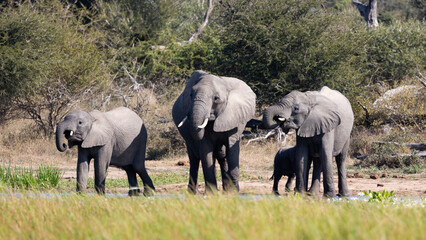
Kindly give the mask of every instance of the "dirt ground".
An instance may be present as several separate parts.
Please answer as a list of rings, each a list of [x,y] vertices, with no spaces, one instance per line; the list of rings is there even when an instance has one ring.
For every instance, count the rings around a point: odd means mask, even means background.
[[[18,123],[2,128],[0,132],[3,140],[0,144],[0,160],[4,163],[12,166],[37,168],[41,165],[53,166],[62,169],[64,179],[73,180],[76,176],[77,149],[74,148],[61,153],[56,150],[54,139],[34,141],[28,141],[17,145],[20,141],[12,139],[20,130],[19,126],[24,124]],[[407,174],[388,172],[382,170],[360,169],[354,167],[354,160],[349,158],[347,162],[348,170],[348,184],[353,196],[367,190],[378,191],[394,191],[397,196],[421,196],[426,197],[426,170],[421,170],[422,174]],[[283,146],[275,141],[252,143],[248,145],[244,141],[240,146],[240,193],[271,194],[273,181],[269,181],[273,171],[273,159],[278,149]],[[189,165],[187,156],[183,155],[179,157],[172,157],[164,160],[146,161],[146,166],[149,174],[179,173],[184,179],[188,179],[189,171]],[[164,185],[154,184],[158,193],[180,193],[187,190],[187,180],[183,183]],[[107,182],[109,178],[120,178],[127,179],[124,171],[111,166],[108,170]],[[286,177],[280,181],[280,189],[283,194]],[[334,166],[335,185],[337,189],[337,177],[336,166]],[[294,145],[294,140],[289,139],[285,145]],[[93,177],[93,163],[90,165],[90,177]],[[202,180],[200,186],[201,193],[204,187]],[[126,193],[128,189],[115,189]],[[370,175],[375,175],[376,179],[372,179]],[[185,163],[178,166],[178,162]],[[386,178],[381,176],[387,174]]]
[[[383,177],[383,173],[377,174],[364,174],[348,170],[348,184],[351,191],[352,195],[357,195],[358,193],[370,190],[378,192],[383,190],[390,191],[394,191],[396,196],[405,196],[426,197],[426,178],[418,174],[412,174],[408,175],[400,174],[389,174]],[[259,179],[253,180],[248,180],[240,181],[240,193],[255,194],[270,194],[272,190],[273,181],[269,181],[269,178],[272,174],[272,170],[262,170],[247,168],[241,163],[241,168],[245,174]],[[146,162],[147,169],[149,174],[153,174],[161,172],[172,172],[184,174],[189,174],[189,163],[183,158],[175,160],[151,161]],[[183,193],[187,188],[187,183],[172,184],[164,185],[156,185],[154,181],[157,193],[162,194],[166,194]],[[64,172],[63,178],[68,179],[74,179],[76,174],[74,165],[61,165]],[[108,178],[121,178],[126,179],[126,175],[124,171],[114,167],[110,167],[108,171]],[[284,187],[287,177],[283,177],[280,182],[280,192],[284,194]],[[201,182],[199,188],[200,192],[204,192],[204,183]],[[337,188],[337,172],[334,179],[336,188]],[[128,190],[125,189],[113,189],[124,192]],[[94,176],[92,166],[90,176]],[[372,179],[371,176],[378,177],[377,179]],[[221,183],[218,183],[220,189]],[[178,165],[183,163],[185,165]]]

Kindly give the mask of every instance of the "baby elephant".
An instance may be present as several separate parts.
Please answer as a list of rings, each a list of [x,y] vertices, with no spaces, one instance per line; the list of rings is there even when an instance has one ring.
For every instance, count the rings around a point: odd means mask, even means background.
[[[279,181],[283,175],[288,177],[286,185],[286,191],[291,191],[291,186],[295,178],[296,168],[296,146],[292,147],[284,147],[279,150],[276,155],[274,161],[274,171],[272,176],[269,180],[274,180],[273,189],[273,193],[279,195],[278,189],[278,185]],[[311,194],[318,195],[320,183],[319,185],[321,170],[321,165],[319,159],[315,157],[309,156],[307,167],[308,165],[307,171],[309,172],[312,161],[314,165],[312,176],[313,176],[312,183],[311,187],[309,191]],[[307,182],[305,188],[307,191]]]
[[[73,145],[78,145],[77,180],[77,192],[85,191],[88,177],[90,160],[94,158],[95,182],[95,188],[98,194],[105,194],[105,182],[107,169],[109,165],[113,165],[123,169],[126,171],[130,188],[129,195],[136,195],[140,192],[137,181],[136,174],[140,176],[144,185],[144,194],[151,194],[155,189],[151,179],[148,174],[145,167],[145,156],[147,137],[147,132],[142,120],[136,113],[125,107],[120,107],[107,112],[101,112],[96,110],[88,112],[77,110],[72,112],[65,116],[64,120],[57,125],[56,132],[56,145],[58,150],[62,152],[66,150],[67,144],[63,142],[63,137],[67,138],[70,149]]]
[[[288,179],[286,185],[286,191],[291,191],[291,189],[290,188],[294,180],[295,176],[295,167],[294,163],[295,157],[294,155],[295,151],[295,147],[284,147],[279,150],[276,155],[274,159],[274,171],[272,176],[269,180],[274,180],[273,188],[273,192],[277,195],[279,195],[278,189],[278,185],[279,181],[283,175],[288,177]]]

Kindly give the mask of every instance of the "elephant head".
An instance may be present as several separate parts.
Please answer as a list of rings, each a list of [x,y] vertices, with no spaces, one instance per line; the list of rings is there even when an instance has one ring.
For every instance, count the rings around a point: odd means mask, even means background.
[[[63,141],[63,135],[68,141],[68,145],[71,149],[75,145],[80,145],[84,148],[88,148],[96,146],[103,146],[111,137],[113,133],[106,119],[104,118],[102,113],[98,111],[93,111],[89,113],[81,110],[76,110],[65,116],[64,120],[57,124],[56,133],[56,145],[58,150],[62,152],[67,149],[67,145]]]
[[[340,124],[341,118],[340,114],[337,110],[337,105],[329,98],[323,95],[318,91],[301,92],[297,91],[292,91],[281,99],[278,104],[271,106],[264,111],[263,118],[263,125],[268,128],[274,128],[279,125],[286,133],[291,129],[295,129],[299,137],[310,137],[329,132],[335,128]]]
[[[189,124],[191,135],[194,139],[199,140],[204,137],[205,129],[208,124],[212,124],[213,132],[225,132],[237,127],[240,124],[245,124],[254,114],[256,96],[249,86],[239,79],[227,77],[220,77],[212,75],[202,71],[196,71],[190,78],[181,96],[181,107],[185,113],[177,126],[180,127],[184,124]]]

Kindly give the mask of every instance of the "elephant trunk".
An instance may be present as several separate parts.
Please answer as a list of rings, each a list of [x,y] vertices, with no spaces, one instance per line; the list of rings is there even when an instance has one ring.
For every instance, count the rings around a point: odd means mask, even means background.
[[[263,126],[268,129],[272,129],[277,127],[278,125],[276,121],[275,117],[280,115],[283,111],[281,106],[279,105],[274,105],[272,106],[271,106],[264,111],[263,118],[262,123],[263,121]]]
[[[65,126],[64,122],[59,122],[56,129],[56,145],[57,149],[61,152],[63,152],[67,149],[67,145],[64,143],[63,139],[65,128]]]
[[[192,137],[196,140],[201,140],[204,136],[206,124],[206,118],[210,117],[209,116],[206,112],[207,112],[205,104],[200,102],[194,102],[192,113],[190,116],[191,126],[191,131]]]

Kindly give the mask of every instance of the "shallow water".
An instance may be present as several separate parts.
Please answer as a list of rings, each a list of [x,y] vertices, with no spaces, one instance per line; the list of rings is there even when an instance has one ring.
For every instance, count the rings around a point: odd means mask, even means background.
[[[6,198],[6,199],[10,197],[21,198],[24,196],[28,197],[41,198],[56,198],[66,196],[76,196],[76,193],[57,193],[35,192],[30,192],[20,193],[17,192],[13,193],[0,193],[0,198]],[[421,205],[423,208],[426,204],[426,197],[391,197],[393,203],[397,204],[401,203],[408,206]],[[271,200],[279,200],[285,198],[285,196],[278,196],[271,194],[239,194],[238,197],[242,199],[253,200],[262,200],[266,199]],[[344,197],[337,197],[326,200],[332,202],[353,201],[368,201],[369,197],[360,193],[356,196]],[[146,197],[146,198],[151,199],[184,199],[186,198],[185,194],[155,194],[154,196]],[[106,193],[104,197],[111,198],[126,198],[130,196],[126,193]],[[87,193],[84,195],[91,196],[97,195],[94,193]],[[137,197],[145,198],[142,194]],[[200,197],[204,197],[202,194]]]

